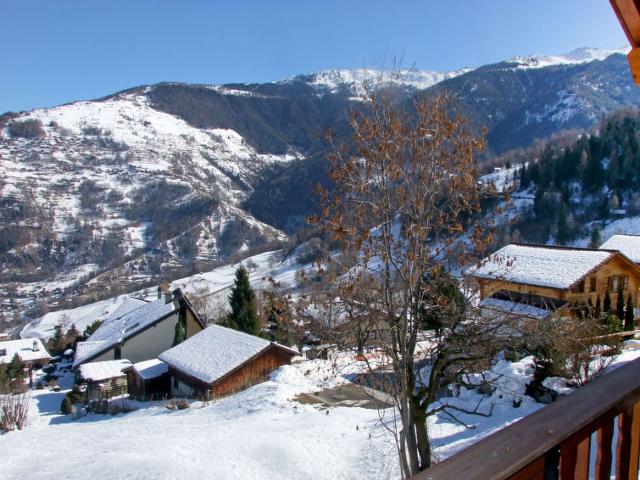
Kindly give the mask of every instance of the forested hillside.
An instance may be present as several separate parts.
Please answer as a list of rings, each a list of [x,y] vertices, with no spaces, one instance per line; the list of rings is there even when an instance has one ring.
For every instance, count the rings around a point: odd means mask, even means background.
[[[502,158],[510,167],[514,164],[520,165],[517,171],[514,201],[533,200],[529,209],[524,211],[509,228],[512,240],[524,240],[544,243],[552,240],[560,244],[569,244],[588,235],[594,236],[591,243],[597,244],[600,237],[599,232],[607,223],[620,218],[640,215],[640,111],[629,108],[620,110],[606,117],[593,130],[579,134],[575,132],[565,133],[526,150],[506,154]]]

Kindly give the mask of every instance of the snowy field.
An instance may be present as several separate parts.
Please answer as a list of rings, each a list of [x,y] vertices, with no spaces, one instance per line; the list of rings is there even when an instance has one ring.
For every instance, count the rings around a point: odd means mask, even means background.
[[[143,408],[127,414],[109,415],[89,415],[75,421],[57,413],[62,399],[72,384],[70,374],[60,380],[63,391],[34,390],[31,400],[30,422],[25,430],[0,435],[0,478],[50,479],[154,478],[281,479],[301,478],[378,479],[400,478],[393,440],[382,425],[391,426],[392,411],[335,405],[330,407],[298,402],[294,399],[300,393],[316,391],[346,382],[346,376],[362,367],[344,357],[336,365],[322,360],[304,361],[280,368],[269,381],[206,406],[195,401],[188,410],[170,411],[159,403],[137,403]],[[523,394],[525,384],[531,380],[532,365],[530,356],[516,363],[500,361],[489,374],[496,382],[496,391],[488,397],[466,389],[450,402],[470,409],[479,404],[481,411],[493,410],[490,417],[464,415],[460,418],[472,428],[468,429],[444,415],[432,418],[430,428],[437,458],[441,460],[485,436],[543,407]],[[640,351],[629,350],[620,357],[618,364],[640,357]]]

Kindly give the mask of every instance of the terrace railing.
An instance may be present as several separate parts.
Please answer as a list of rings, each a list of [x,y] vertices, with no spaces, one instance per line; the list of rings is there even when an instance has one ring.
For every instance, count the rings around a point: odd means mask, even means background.
[[[640,444],[640,358],[626,364],[598,378],[591,383],[528,416],[496,433],[491,435],[414,477],[418,480],[492,480],[611,479],[638,479]]]

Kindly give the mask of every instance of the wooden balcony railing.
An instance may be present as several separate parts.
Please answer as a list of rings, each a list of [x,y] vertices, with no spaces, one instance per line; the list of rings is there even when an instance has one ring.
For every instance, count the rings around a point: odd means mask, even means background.
[[[638,479],[640,443],[640,358],[623,366],[494,434],[472,445],[466,449],[414,477],[418,480],[519,480],[582,479]]]

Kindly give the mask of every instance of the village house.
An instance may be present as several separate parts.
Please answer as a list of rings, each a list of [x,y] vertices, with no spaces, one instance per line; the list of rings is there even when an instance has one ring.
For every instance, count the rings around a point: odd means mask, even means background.
[[[180,344],[161,354],[158,358],[168,364],[171,381],[171,395],[176,396],[211,398],[226,396],[266,380],[272,371],[285,364],[290,364],[293,356],[298,355],[298,352],[288,347],[242,332],[217,325],[212,325]]]
[[[0,342],[0,364],[8,364],[14,357],[17,354],[25,365],[29,370],[40,368],[48,363],[51,357],[39,338],[30,338],[26,339],[12,340]]]
[[[619,251],[635,263],[640,265],[640,236],[638,235],[617,234],[612,236],[600,246],[600,249],[607,250],[615,250]]]
[[[189,338],[205,328],[203,323],[187,298],[179,288],[149,303],[128,302],[119,308],[84,342],[79,342],[76,347],[76,353],[73,368],[76,369],[82,365],[91,362],[126,359],[134,363],[157,358],[160,353],[169,349],[173,345],[177,323],[182,322],[185,338]]]
[[[616,250],[518,244],[509,244],[468,270],[467,274],[478,282],[480,294],[480,305],[485,315],[500,312],[541,319],[557,313],[561,318],[576,316],[577,307],[590,303],[595,306],[598,297],[602,303],[608,290],[613,306],[620,291],[625,299],[630,295],[634,306],[638,304],[638,290],[640,286],[640,267],[622,253]]]

